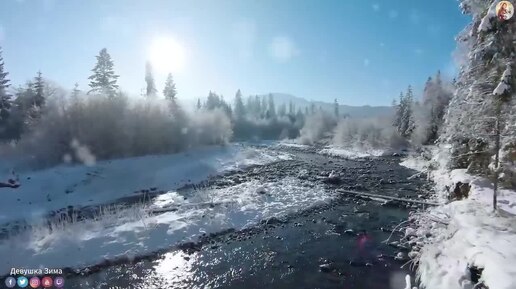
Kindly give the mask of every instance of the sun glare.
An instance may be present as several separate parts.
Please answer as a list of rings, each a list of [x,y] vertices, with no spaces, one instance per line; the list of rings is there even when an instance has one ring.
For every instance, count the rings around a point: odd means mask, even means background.
[[[160,37],[154,39],[151,43],[148,54],[148,58],[156,72],[164,74],[169,73],[181,73],[184,69],[186,59],[184,47],[174,39],[170,37]]]

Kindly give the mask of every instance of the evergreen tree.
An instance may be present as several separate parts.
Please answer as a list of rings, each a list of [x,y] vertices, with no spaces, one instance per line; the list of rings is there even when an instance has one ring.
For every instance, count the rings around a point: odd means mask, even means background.
[[[7,122],[9,118],[11,110],[12,104],[12,100],[11,95],[8,91],[9,85],[10,80],[7,78],[8,72],[5,71],[1,47],[0,49],[0,136],[2,136],[6,128]]]
[[[34,93],[35,93],[33,101],[33,106],[34,106],[39,109],[43,106],[44,106],[45,100],[44,89],[45,91],[45,82],[42,76],[42,75],[41,71],[38,71],[37,75],[34,79],[33,85]]]
[[[198,98],[197,102],[196,109],[199,110],[203,107],[202,106],[200,98]]]
[[[245,111],[245,107],[242,98],[242,94],[240,90],[241,89],[238,89],[235,96],[234,105],[234,110],[235,118],[238,119],[243,119],[245,116],[246,112]]]
[[[412,88],[409,86],[406,93],[404,97],[400,94],[399,117],[399,121],[397,118],[398,124],[398,131],[402,137],[409,139],[415,127],[413,111],[413,105],[414,105]]]
[[[273,95],[270,93],[268,97],[268,118],[276,118],[276,110]]]
[[[146,88],[146,95],[148,98],[152,98],[156,96],[157,92],[154,77],[153,78],[152,66],[150,62],[147,62],[146,65],[146,72],[145,76]]]
[[[269,114],[268,113],[268,105],[267,98],[264,94],[261,99],[261,112],[260,114],[262,118],[268,118]]]
[[[339,105],[337,99],[335,99],[334,102],[334,114],[336,118],[339,118]]]
[[[311,115],[315,114],[316,110],[316,107],[314,103],[311,103],[310,108],[310,114],[313,114]]]
[[[206,109],[211,110],[213,110],[221,106],[221,102],[219,96],[215,93],[211,91],[210,90],[206,103]]]
[[[108,53],[106,48],[103,48],[96,57],[97,61],[96,65],[92,70],[93,74],[89,77],[90,83],[89,85],[91,89],[88,93],[105,93],[109,97],[114,97],[118,89],[117,80],[119,76],[114,73],[114,65],[113,61]]]
[[[402,130],[402,120],[404,112],[404,98],[403,92],[400,92],[399,101],[397,105],[396,104],[396,109],[393,122],[393,125],[396,129],[399,134],[402,135],[403,131]]]
[[[176,98],[177,93],[176,86],[175,84],[171,73],[169,73],[165,82],[165,86],[163,92],[165,99],[171,100],[175,100]]]
[[[261,118],[262,114],[262,109],[260,97],[257,95],[256,94],[254,101],[254,105],[255,111],[254,113],[257,118]]]
[[[281,118],[282,117],[286,116],[287,112],[287,108],[285,103],[283,103],[279,105],[278,110],[278,114]]]
[[[295,106],[293,102],[291,101],[289,101],[289,109],[288,113],[290,116],[294,116],[296,112],[295,110]]]

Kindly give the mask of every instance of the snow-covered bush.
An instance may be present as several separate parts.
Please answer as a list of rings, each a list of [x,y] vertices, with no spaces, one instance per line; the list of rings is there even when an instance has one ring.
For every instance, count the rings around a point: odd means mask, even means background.
[[[307,116],[303,127],[301,128],[300,133],[299,141],[303,144],[308,144],[310,145],[321,139],[332,132],[337,122],[334,115],[328,113],[323,111],[318,111],[311,115]]]
[[[230,120],[224,113],[218,110],[212,111],[199,111],[194,116],[184,111],[177,105],[170,105],[170,101],[162,100],[132,100],[122,95],[110,98],[99,95],[89,95],[69,98],[49,98],[40,118],[23,134],[14,151],[21,155],[29,155],[39,165],[51,165],[61,162],[80,162],[89,164],[97,160],[152,154],[171,153],[180,151],[195,146],[207,144],[223,144],[229,141],[232,133]]]
[[[384,148],[399,149],[407,146],[407,141],[397,133],[394,127],[390,124],[389,120],[372,118],[370,119],[344,119],[340,120],[335,130],[333,141],[333,145],[373,148]]]

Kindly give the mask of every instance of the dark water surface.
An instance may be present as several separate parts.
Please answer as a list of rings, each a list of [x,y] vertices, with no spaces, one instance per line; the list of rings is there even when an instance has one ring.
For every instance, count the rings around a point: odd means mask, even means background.
[[[394,261],[394,255],[403,250],[381,243],[391,235],[389,230],[407,217],[409,211],[417,208],[389,206],[377,201],[337,194],[330,203],[294,213],[279,219],[271,219],[249,229],[201,237],[197,243],[189,243],[169,250],[136,262],[106,266],[94,273],[72,274],[66,277],[66,288],[277,288],[281,289],[326,288],[359,289],[363,288],[398,289],[405,288],[405,274],[413,274],[409,270],[399,268],[405,261]],[[303,176],[303,180],[325,183],[324,175],[333,170],[342,173],[338,183],[326,183],[326,189],[349,188],[380,194],[414,198],[427,186],[423,179],[406,179],[415,172],[398,166],[398,158],[386,158],[352,161],[313,154],[306,152],[297,152],[295,160],[276,163],[238,173],[238,178],[242,181],[259,178],[265,181],[290,175],[296,176],[303,168],[309,171],[309,176]],[[229,175],[214,181],[213,185],[222,184],[227,180],[236,177]]]

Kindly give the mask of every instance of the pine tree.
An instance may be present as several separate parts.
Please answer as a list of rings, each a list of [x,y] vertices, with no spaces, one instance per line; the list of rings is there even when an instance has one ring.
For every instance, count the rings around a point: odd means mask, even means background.
[[[334,114],[336,118],[339,118],[339,105],[337,99],[334,99]]]
[[[42,76],[42,75],[41,71],[38,71],[37,76],[34,78],[33,87],[35,93],[33,101],[33,106],[34,106],[39,109],[40,108],[44,106],[45,100],[45,96],[44,92],[45,88],[45,82]]]
[[[295,110],[295,106],[293,102],[291,101],[289,101],[289,109],[288,113],[290,116],[294,116],[296,112]]]
[[[91,89],[88,94],[92,93],[105,94],[109,97],[114,97],[118,89],[117,80],[119,76],[114,73],[114,65],[113,61],[108,53],[106,48],[103,48],[96,57],[97,61],[96,65],[92,70],[93,74],[88,78],[90,81],[89,85]]]
[[[403,109],[404,109],[403,105],[404,101],[404,97],[403,92],[400,92],[399,100],[397,106],[396,104],[395,109],[396,109],[393,121],[393,125],[396,129],[399,134],[401,135],[402,133],[402,123]]]
[[[148,98],[152,98],[156,96],[157,92],[154,77],[153,78],[152,66],[150,62],[147,62],[146,65],[146,72],[145,76],[146,88],[146,95]]]
[[[8,91],[9,85],[10,80],[7,78],[8,72],[5,71],[1,47],[0,49],[0,136],[4,133],[2,133],[6,128],[7,122],[9,118],[11,110],[12,104],[12,100],[11,95]]]
[[[409,86],[406,93],[404,98],[403,109],[402,119],[401,134],[403,137],[408,138],[410,137],[415,128],[414,118],[413,111],[413,105],[414,105],[412,88],[413,87]]]
[[[254,106],[255,110],[254,113],[257,118],[261,118],[262,110],[261,101],[259,96],[257,95],[256,94],[254,101]]]
[[[278,110],[278,114],[281,118],[282,117],[286,116],[287,112],[287,108],[285,103],[283,103],[279,105]]]
[[[165,82],[165,86],[163,92],[165,99],[171,100],[175,100],[177,93],[176,86],[175,84],[171,73],[169,73]]]
[[[198,98],[197,102],[196,109],[199,110],[203,107],[202,106],[200,98]]]
[[[234,110],[235,118],[238,119],[243,119],[245,116],[246,112],[245,111],[245,107],[242,98],[242,94],[240,90],[241,89],[238,89],[235,95],[234,106]]]
[[[276,119],[276,110],[273,95],[270,93],[268,97],[268,118]]]

